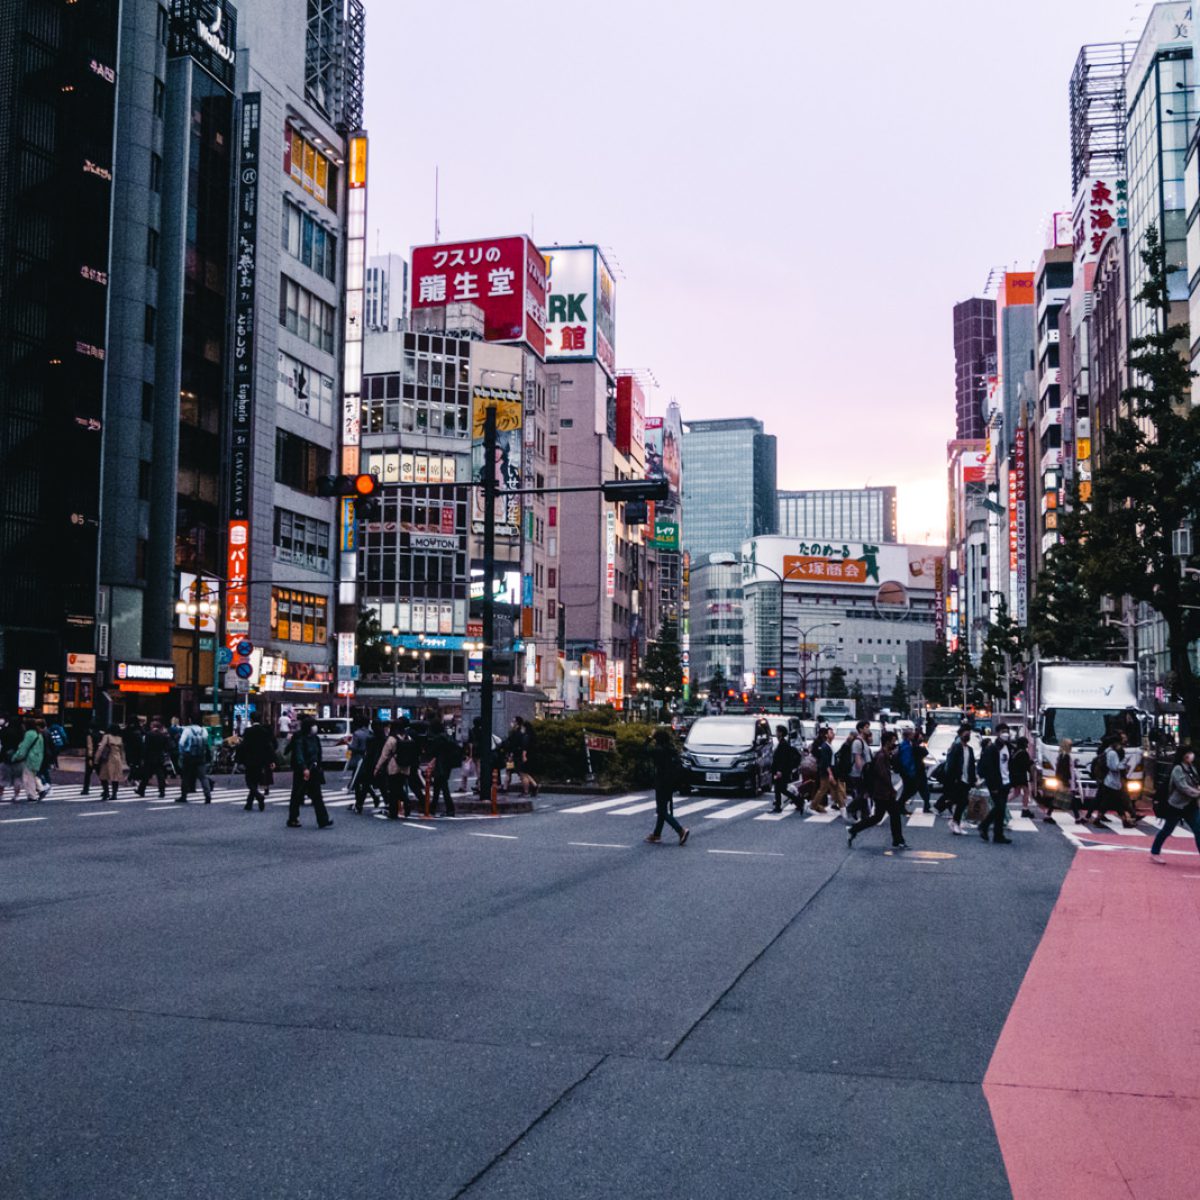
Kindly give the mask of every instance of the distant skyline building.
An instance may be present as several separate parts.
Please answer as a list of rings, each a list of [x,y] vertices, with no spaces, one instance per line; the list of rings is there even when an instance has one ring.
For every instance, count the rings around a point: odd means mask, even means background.
[[[776,461],[776,437],[765,433],[762,421],[752,418],[685,421],[683,439],[683,470],[684,546],[697,566],[712,552],[737,552],[744,540],[777,532]]]
[[[892,542],[897,541],[897,490],[895,486],[868,486],[863,488],[782,490],[777,493],[778,509],[777,533],[787,537]]]
[[[953,311],[953,337],[955,364],[956,438],[960,440],[984,438],[985,422],[984,409],[987,392],[988,376],[995,374],[996,334],[996,305],[992,299],[975,297],[955,304]]]
[[[365,274],[364,297],[364,328],[370,332],[388,332],[402,328],[408,314],[409,264],[403,256],[392,253],[370,256]]]

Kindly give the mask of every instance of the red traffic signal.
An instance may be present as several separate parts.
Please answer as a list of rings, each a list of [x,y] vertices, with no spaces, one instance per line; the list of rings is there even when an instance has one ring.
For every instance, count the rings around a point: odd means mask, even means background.
[[[317,478],[316,495],[324,497],[348,496],[369,497],[376,493],[379,486],[378,479],[372,474],[324,476]]]
[[[359,496],[369,496],[374,494],[379,483],[373,474],[360,474],[354,477],[354,492]]]
[[[766,672],[768,678],[775,678],[778,673],[777,669],[773,668],[768,668]]]

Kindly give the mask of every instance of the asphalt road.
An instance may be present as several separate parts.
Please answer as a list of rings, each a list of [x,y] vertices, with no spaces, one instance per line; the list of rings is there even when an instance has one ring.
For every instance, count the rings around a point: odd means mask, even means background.
[[[840,823],[760,820],[766,809],[729,814],[730,804],[691,813],[688,846],[643,844],[650,816],[559,797],[521,818],[389,823],[336,810],[332,829],[285,830],[283,810],[155,803],[3,805],[0,828],[0,1196],[18,1198],[328,1197],[689,1197],[1004,1197],[1011,1194],[980,1082],[1074,851],[1056,829],[1018,834],[1009,848],[951,836],[945,823],[905,832],[913,853],[892,854],[881,826],[848,851]]]

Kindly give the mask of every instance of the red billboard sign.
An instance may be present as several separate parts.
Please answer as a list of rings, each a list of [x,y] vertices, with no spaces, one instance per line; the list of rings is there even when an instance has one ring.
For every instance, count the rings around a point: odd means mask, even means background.
[[[500,342],[523,342],[540,357],[545,357],[547,288],[545,261],[535,245],[524,235],[413,247],[412,256],[412,310],[462,303],[477,305],[484,313],[484,340]]]
[[[226,643],[232,648],[249,634],[249,522],[245,520],[229,520],[228,526],[226,577]]]
[[[632,375],[620,375],[617,380],[616,450],[628,456],[634,450],[641,452],[644,442],[644,394],[637,380]]]

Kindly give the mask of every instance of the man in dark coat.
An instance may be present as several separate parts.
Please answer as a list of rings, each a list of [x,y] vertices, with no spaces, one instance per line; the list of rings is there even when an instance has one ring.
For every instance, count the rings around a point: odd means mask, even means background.
[[[298,828],[301,824],[299,819],[300,807],[306,795],[313,806],[319,828],[328,828],[333,822],[327,812],[323,799],[321,786],[324,781],[322,745],[316,731],[317,723],[313,717],[305,716],[300,733],[292,738],[292,756],[293,783],[290,797],[287,827]]]

